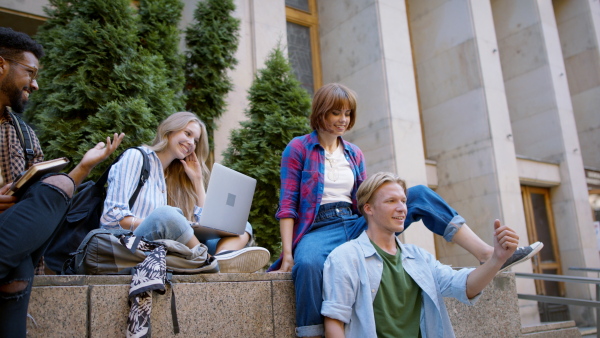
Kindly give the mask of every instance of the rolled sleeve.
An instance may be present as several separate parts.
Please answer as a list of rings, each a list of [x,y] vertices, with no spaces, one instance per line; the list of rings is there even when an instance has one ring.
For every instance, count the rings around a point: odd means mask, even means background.
[[[338,320],[348,324],[352,316],[353,308],[356,299],[357,287],[358,283],[357,279],[356,268],[352,269],[351,259],[342,251],[338,250],[334,250],[327,259],[324,265],[323,276],[323,301],[321,311],[321,315]],[[345,259],[339,259],[340,256],[345,257]]]
[[[108,183],[107,193],[101,218],[101,223],[103,228],[119,228],[119,222],[125,217],[134,215],[130,209],[129,204],[129,200],[133,194],[137,186],[139,176],[131,173],[139,173],[143,164],[143,156],[138,150],[130,149],[125,152],[120,160],[111,167],[107,181]]]
[[[475,268],[464,268],[459,270],[455,270],[449,266],[443,264],[436,260],[434,263],[435,267],[437,282],[440,287],[440,291],[443,297],[449,297],[457,299],[459,301],[468,305],[474,305],[482,294],[481,292],[473,298],[469,299],[466,291],[467,283],[467,279],[469,275]]]

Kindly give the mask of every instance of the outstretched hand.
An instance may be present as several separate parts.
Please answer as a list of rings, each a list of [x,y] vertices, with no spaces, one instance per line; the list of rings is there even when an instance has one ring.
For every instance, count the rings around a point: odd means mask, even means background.
[[[90,170],[98,164],[103,161],[111,155],[118,147],[121,143],[125,135],[124,133],[118,134],[114,133],[112,142],[110,137],[106,137],[106,143],[100,142],[92,148],[88,150],[81,160],[80,165]]]
[[[494,251],[493,255],[500,261],[504,262],[515,252],[518,246],[519,237],[513,229],[505,225],[501,225],[500,220],[495,220],[494,225],[495,232],[494,233]]]
[[[124,133],[119,134],[115,133],[112,142],[109,136],[106,139],[106,143],[100,142],[86,152],[79,164],[68,174],[73,180],[75,187],[79,186],[83,180],[91,171],[95,166],[110,156],[117,148],[121,143],[125,135]]]

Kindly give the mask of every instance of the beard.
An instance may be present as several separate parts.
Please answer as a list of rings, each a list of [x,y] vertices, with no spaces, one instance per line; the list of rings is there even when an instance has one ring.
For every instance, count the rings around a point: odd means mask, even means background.
[[[4,80],[0,86],[0,91],[8,97],[10,104],[11,109],[16,113],[22,113],[24,112],[27,101],[23,99],[23,90],[29,88],[19,89],[14,83],[14,76],[11,70],[8,75]]]

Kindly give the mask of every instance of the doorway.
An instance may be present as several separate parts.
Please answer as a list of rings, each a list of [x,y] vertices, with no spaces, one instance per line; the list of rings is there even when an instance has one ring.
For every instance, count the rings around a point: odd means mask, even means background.
[[[532,259],[533,273],[562,275],[561,264],[557,238],[550,197],[551,192],[549,188],[544,188],[528,186],[521,186],[528,236],[531,243],[538,241],[544,243],[543,249],[536,255]],[[544,303],[538,303],[541,322],[563,321],[570,320],[569,310],[567,305]],[[563,297],[565,296],[565,288],[564,283],[551,281],[535,280],[536,294],[541,295]]]

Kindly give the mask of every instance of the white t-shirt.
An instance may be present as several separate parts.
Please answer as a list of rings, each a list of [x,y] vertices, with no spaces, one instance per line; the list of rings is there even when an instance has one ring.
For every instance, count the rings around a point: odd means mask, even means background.
[[[349,161],[345,158],[342,144],[340,144],[332,154],[325,152],[325,175],[323,196],[322,198],[321,205],[329,203],[340,202],[345,202],[352,203],[351,197],[351,193],[354,183],[354,177]]]

